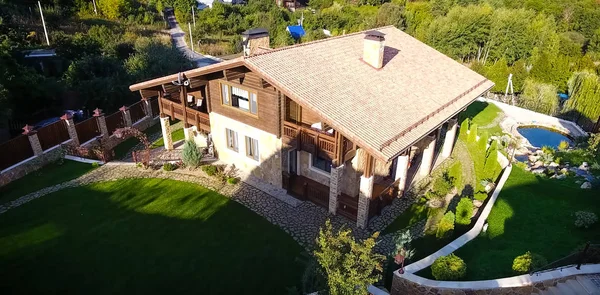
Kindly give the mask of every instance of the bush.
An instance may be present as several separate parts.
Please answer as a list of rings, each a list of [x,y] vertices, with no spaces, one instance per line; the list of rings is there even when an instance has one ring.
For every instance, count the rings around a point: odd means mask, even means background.
[[[489,140],[489,135],[486,133],[488,132],[483,132],[480,137],[479,141],[478,142],[478,146],[479,150],[484,151],[485,151],[489,148],[487,148],[487,144]]]
[[[444,197],[451,191],[454,186],[455,178],[451,176],[450,175],[448,171],[444,171],[441,176],[435,179],[432,190],[434,191],[436,195],[443,197]]]
[[[210,176],[214,176],[217,172],[217,167],[212,165],[205,165],[207,166],[202,166],[202,170],[208,175]]]
[[[455,217],[454,213],[450,212],[447,212],[443,217],[438,224],[437,230],[436,233],[436,238],[441,239],[449,237],[454,229],[455,221]]]
[[[478,125],[476,124],[471,124],[469,131],[468,137],[468,141],[471,142],[476,142],[477,140]]]
[[[461,198],[457,206],[456,211],[456,223],[462,225],[467,225],[471,223],[471,218],[473,211],[473,205],[471,199],[466,197],[462,197],[464,198]]]
[[[90,165],[94,168],[95,168],[99,167],[99,163],[98,162],[94,162]]]
[[[230,177],[227,179],[227,183],[230,184],[232,184],[233,185],[238,183],[239,181],[239,179],[234,177]]]
[[[558,146],[558,150],[563,151],[568,149],[569,147],[569,143],[566,141],[561,141],[559,145]]]
[[[459,132],[465,136],[467,135],[468,127],[469,129],[469,119],[467,118],[465,119],[464,119],[460,126]]]
[[[575,213],[575,226],[579,228],[588,228],[594,224],[598,221],[598,218],[596,214],[592,212],[584,211],[578,211],[576,212]]]
[[[447,256],[442,256],[435,260],[431,267],[433,277],[437,280],[445,280],[443,281],[452,280],[457,280],[462,278],[466,276],[467,267],[464,261],[459,257],[454,254],[451,254]]]
[[[185,166],[190,168],[194,168],[198,167],[201,161],[202,157],[202,155],[195,142],[191,140],[189,140],[185,142],[182,153],[182,160]]]
[[[528,251],[524,254],[516,257],[513,261],[512,267],[513,271],[520,274],[527,273],[531,271],[535,270],[547,265],[547,260],[542,256],[538,254],[532,253]]]
[[[174,164],[170,163],[166,162],[168,163],[163,164],[163,167],[162,167],[164,171],[172,171],[176,169],[174,168],[176,168]]]

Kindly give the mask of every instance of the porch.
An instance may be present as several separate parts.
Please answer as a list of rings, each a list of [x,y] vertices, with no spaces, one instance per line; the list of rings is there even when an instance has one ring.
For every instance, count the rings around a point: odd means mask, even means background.
[[[202,111],[202,108],[196,107],[181,106],[183,105],[180,102],[162,97],[159,98],[161,113],[174,119],[183,121],[186,126],[196,126],[200,130],[206,133],[210,133],[210,122],[209,115],[206,111]],[[184,109],[185,107],[185,116],[184,113]]]

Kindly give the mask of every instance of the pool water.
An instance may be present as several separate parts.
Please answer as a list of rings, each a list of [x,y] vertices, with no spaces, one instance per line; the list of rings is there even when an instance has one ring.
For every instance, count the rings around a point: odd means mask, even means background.
[[[518,129],[519,133],[529,141],[532,146],[540,148],[546,146],[557,148],[561,141],[565,141],[572,145],[573,141],[566,136],[558,132],[549,130],[544,128],[536,127],[519,127]]]

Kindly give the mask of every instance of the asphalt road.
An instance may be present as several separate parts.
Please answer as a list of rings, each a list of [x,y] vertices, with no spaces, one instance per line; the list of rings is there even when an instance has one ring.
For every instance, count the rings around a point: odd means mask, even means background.
[[[191,50],[188,46],[185,40],[185,34],[187,33],[182,30],[172,12],[168,16],[168,21],[170,28],[169,32],[171,36],[172,41],[175,47],[179,50],[190,60],[198,67],[202,67],[220,62],[221,60],[214,58],[205,56],[201,54]]]

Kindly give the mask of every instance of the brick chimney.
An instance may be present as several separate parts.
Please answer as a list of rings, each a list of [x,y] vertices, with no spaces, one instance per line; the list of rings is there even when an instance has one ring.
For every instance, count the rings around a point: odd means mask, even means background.
[[[263,28],[254,28],[256,29],[251,29],[243,32],[242,34],[243,52],[245,57],[250,56],[256,54],[259,48],[270,48],[270,41],[269,34],[267,30]]]
[[[384,34],[380,32],[376,31],[370,31],[365,34],[364,42],[363,55],[363,61],[377,69],[381,69],[383,66],[383,61],[385,42]]]

